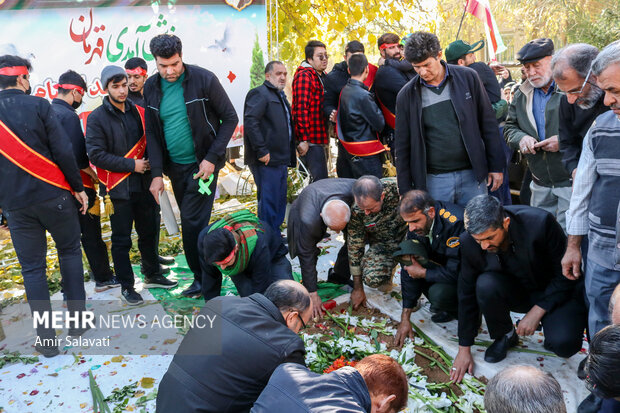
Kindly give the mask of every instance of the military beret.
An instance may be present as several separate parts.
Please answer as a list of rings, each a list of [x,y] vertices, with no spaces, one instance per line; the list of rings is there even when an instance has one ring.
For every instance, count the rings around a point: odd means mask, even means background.
[[[516,56],[517,60],[519,60],[521,64],[531,63],[539,60],[547,56],[551,56],[554,51],[554,45],[552,40],[548,38],[540,38],[531,41],[526,44],[517,52]]]

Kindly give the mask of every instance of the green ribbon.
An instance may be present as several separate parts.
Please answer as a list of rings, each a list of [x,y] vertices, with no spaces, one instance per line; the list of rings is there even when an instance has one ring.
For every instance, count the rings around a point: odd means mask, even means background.
[[[211,174],[208,180],[204,181],[203,179],[199,179],[199,193],[204,194],[211,195],[212,191],[209,188],[214,179],[214,174]]]

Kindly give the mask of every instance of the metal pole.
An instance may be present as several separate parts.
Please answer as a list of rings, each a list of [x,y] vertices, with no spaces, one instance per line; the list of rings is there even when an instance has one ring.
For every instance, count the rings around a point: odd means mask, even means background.
[[[466,0],[465,6],[463,11],[459,26],[455,40],[458,40],[462,25],[465,15],[468,3],[469,3],[469,0]]]

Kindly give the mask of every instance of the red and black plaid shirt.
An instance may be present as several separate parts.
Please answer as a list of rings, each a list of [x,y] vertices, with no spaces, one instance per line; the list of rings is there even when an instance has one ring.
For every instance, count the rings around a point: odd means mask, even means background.
[[[292,113],[296,136],[299,141],[307,141],[314,144],[328,144],[328,134],[326,122],[323,113],[324,88],[319,76],[313,68],[309,67],[300,66],[295,73],[292,86],[293,96]]]

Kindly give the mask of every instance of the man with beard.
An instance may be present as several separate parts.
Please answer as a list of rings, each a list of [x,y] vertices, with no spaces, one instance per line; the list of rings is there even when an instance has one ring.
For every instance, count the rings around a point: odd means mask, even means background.
[[[593,76],[590,67],[599,52],[597,48],[588,44],[572,44],[563,48],[554,54],[551,63],[551,68],[553,72],[553,77],[558,87],[564,95],[560,101],[559,118],[559,142],[564,166],[574,180],[578,162],[581,153],[583,139],[595,118],[609,109],[604,104],[604,93],[596,84],[596,76]]]
[[[402,53],[403,47],[400,43],[400,37],[393,33],[384,33],[377,41],[378,46],[383,63],[377,71],[374,83],[372,90],[375,94],[377,100],[385,118],[385,127],[381,134],[383,143],[389,145],[391,152],[391,156],[394,157],[394,138],[396,103],[396,98],[399,92],[406,83],[416,75],[411,64],[403,59]]]
[[[157,254],[158,240],[158,225],[159,207],[149,192],[151,177],[149,160],[145,158],[146,142],[143,113],[141,109],[128,100],[127,74],[121,67],[109,65],[104,68],[101,75],[102,88],[109,95],[103,99],[103,103],[89,115],[86,132],[86,145],[91,162],[97,169],[97,173],[101,183],[100,192],[106,199],[106,204],[111,203],[110,220],[112,232],[112,245],[111,250],[116,276],[121,285],[121,299],[130,305],[138,305],[143,303],[142,297],[134,288],[134,275],[128,255],[132,245],[131,235],[134,224],[138,237],[138,243],[145,282],[144,288],[175,288],[178,282],[168,280],[160,274]]]
[[[438,323],[447,322],[457,317],[457,281],[460,268],[459,245],[459,236],[464,231],[463,218],[463,208],[456,205],[434,200],[426,191],[412,190],[403,195],[399,207],[400,215],[407,224],[409,230],[406,240],[401,243],[401,249],[394,254],[401,256],[401,265],[405,264],[401,272],[401,280],[403,303],[401,322],[395,338],[395,344],[401,347],[406,337],[413,337],[410,321],[411,312],[423,292],[431,304],[432,321]]]
[[[527,79],[519,88],[510,107],[504,131],[504,135],[509,146],[525,155],[532,176],[530,205],[544,209],[555,216],[564,230],[566,227],[566,211],[569,205],[571,193],[571,177],[562,163],[562,157],[559,151],[558,135],[559,129],[559,107],[561,96],[552,77],[551,62],[554,46],[552,40],[547,38],[540,38],[529,42],[518,51],[517,58],[523,65]]]
[[[113,274],[110,267],[107,248],[102,239],[99,206],[95,185],[98,181],[96,174],[90,166],[89,160],[87,155],[84,135],[79,118],[75,111],[80,107],[87,87],[83,78],[74,71],[70,70],[60,75],[57,86],[58,95],[52,102],[51,106],[62,127],[70,139],[73,151],[88,198],[88,206],[95,209],[86,214],[79,214],[82,246],[95,281],[95,291],[99,292],[120,286]]]
[[[287,167],[294,167],[296,163],[295,143],[290,106],[286,96],[283,90],[286,85],[287,71],[283,63],[278,61],[271,61],[265,67],[265,83],[249,91],[246,98],[244,108],[244,143],[245,153],[244,160],[249,166],[257,186],[258,217],[272,228],[278,235],[285,215],[287,196]]]
[[[147,72],[148,68],[146,61],[139,57],[134,57],[126,61],[124,68],[128,76],[128,83],[129,91],[128,98],[135,104],[144,108],[145,107],[145,103],[143,95],[143,88],[148,76]]]

